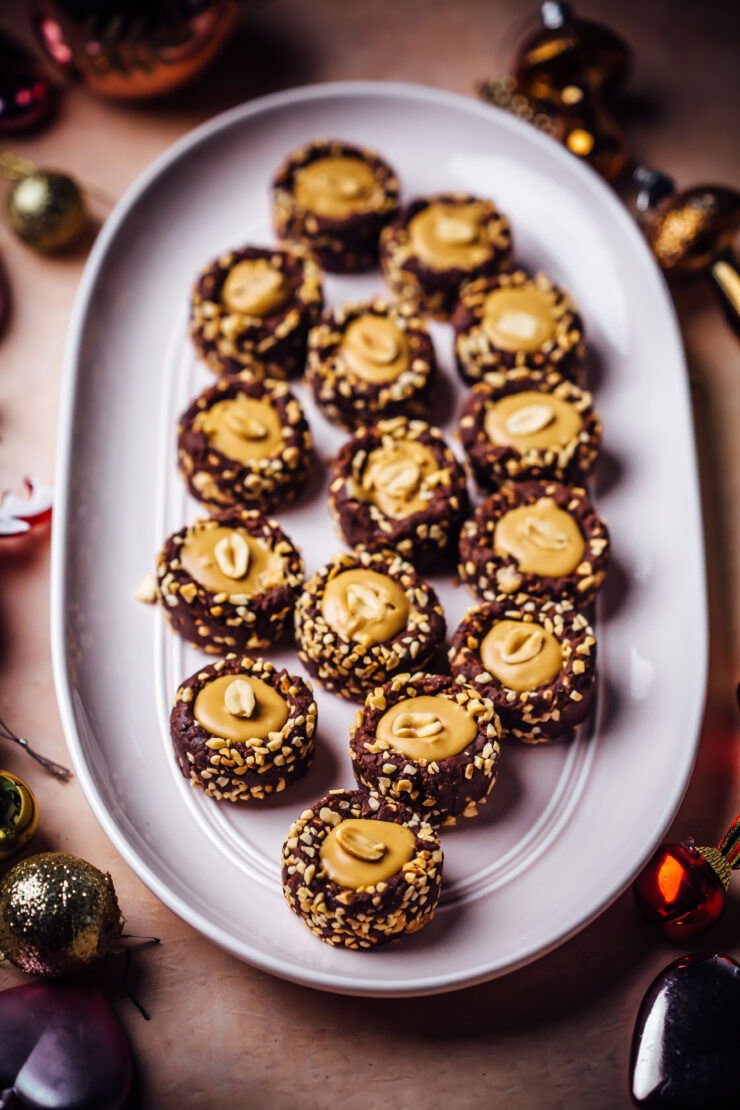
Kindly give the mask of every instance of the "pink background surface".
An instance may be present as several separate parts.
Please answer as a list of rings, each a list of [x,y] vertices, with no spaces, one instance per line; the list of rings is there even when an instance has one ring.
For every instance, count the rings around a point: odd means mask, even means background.
[[[223,954],[184,925],[155,900],[115,853],[91,813],[76,783],[61,787],[6,744],[1,765],[24,776],[40,798],[42,822],[33,850],[56,849],[80,854],[112,873],[130,932],[159,935],[164,944],[137,954],[132,981],[154,1020],[145,1024],[121,991],[122,959],[95,971],[122,1017],[136,1055],[137,1087],[131,1106],[178,1107],[348,1108],[502,1105],[509,1110],[544,1107],[626,1108],[628,1044],[639,999],[654,975],[678,953],[647,932],[626,895],[577,938],[541,961],[500,981],[438,999],[375,1002],[323,995],[270,978]],[[110,104],[76,88],[65,97],[58,123],[36,136],[16,141],[13,149],[46,167],[61,168],[117,197],[152,158],[180,134],[217,111],[263,92],[315,80],[367,78],[410,80],[469,93],[473,79],[502,72],[507,56],[497,57],[497,46],[522,12],[517,3],[385,0],[366,5],[280,0],[248,13],[216,69],[167,102],[136,107]],[[733,691],[740,657],[740,536],[740,382],[737,340],[727,327],[707,285],[698,279],[674,289],[692,376],[709,574],[711,657],[708,706],[696,770],[673,829],[676,839],[692,833],[701,844],[715,842],[740,804],[740,763]],[[611,22],[633,45],[638,63],[630,88],[644,99],[629,127],[636,155],[672,173],[683,186],[703,180],[738,184],[738,153],[733,137],[739,104],[734,46],[738,29],[727,6],[629,2],[588,4],[588,14]],[[12,280],[15,307],[0,349],[0,486],[18,489],[26,472],[52,481],[59,376],[66,326],[85,253],[45,260],[13,240],[5,224],[0,224],[0,254]],[[0,715],[55,758],[66,759],[52,684],[48,628],[48,536],[42,533],[0,545]],[[723,922],[696,946],[739,955],[740,892],[735,888]],[[22,26],[21,5],[0,15],[2,27]],[[16,985],[25,977],[3,967],[0,986]]]

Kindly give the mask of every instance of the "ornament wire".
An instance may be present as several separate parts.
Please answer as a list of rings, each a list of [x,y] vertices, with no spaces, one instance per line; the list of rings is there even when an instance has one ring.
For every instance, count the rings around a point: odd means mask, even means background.
[[[132,947],[127,946],[125,950],[125,961],[123,981],[124,991],[146,1021],[151,1021],[150,1015],[133,993],[129,983],[129,975],[131,966],[133,951]],[[161,943],[160,938],[154,937],[145,937],[132,934],[121,934],[122,939],[139,939],[156,944]]]
[[[44,768],[50,774],[64,782],[69,781],[73,773],[70,769],[34,751],[30,746],[27,740],[16,735],[10,727],[0,718],[0,737],[18,744],[24,749],[27,754]]]

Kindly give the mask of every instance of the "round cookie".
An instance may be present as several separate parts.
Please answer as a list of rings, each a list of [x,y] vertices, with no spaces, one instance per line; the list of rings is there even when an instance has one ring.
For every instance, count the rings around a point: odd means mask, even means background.
[[[363,552],[339,555],[310,578],[296,604],[295,627],[299,657],[310,672],[329,690],[349,699],[362,700],[368,691],[387,681],[395,674],[427,665],[443,645],[446,628],[444,614],[433,589],[417,574],[412,566],[393,551]]]
[[[369,949],[422,929],[432,918],[440,896],[443,855],[437,832],[413,812],[388,799],[381,799],[364,791],[333,790],[306,811],[292,825],[282,851],[282,883],[286,901],[311,932],[330,945],[356,949]]]
[[[170,720],[171,739],[180,769],[191,784],[218,800],[236,801],[258,799],[280,792],[305,773],[313,757],[317,709],[309,683],[265,661],[231,653],[223,659],[201,669],[185,681],[177,691]]]
[[[391,681],[369,694],[362,709],[357,712],[350,739],[350,752],[354,772],[359,785],[417,811],[428,821],[454,826],[458,817],[474,817],[494,786],[498,769],[500,724],[492,702],[481,694],[480,689],[448,677],[418,673],[396,675]]]
[[[195,498],[217,509],[236,507],[270,512],[289,505],[303,489],[312,464],[312,440],[301,406],[283,382],[255,379],[248,375],[222,379],[199,395],[181,417],[178,426],[178,464],[189,489]]]
[[[531,370],[554,369],[564,378],[579,381],[583,376],[586,352],[582,320],[570,297],[540,272],[532,278],[522,269],[479,278],[463,287],[452,320],[455,336],[456,363],[461,377],[470,384],[487,379],[489,373],[526,366]]]
[[[304,366],[308,332],[320,317],[323,301],[319,268],[308,252],[300,246],[265,247],[247,246],[226,253],[209,264],[196,281],[192,293],[190,315],[190,332],[196,349],[210,369],[219,374],[232,375],[247,370],[259,377],[283,378],[300,374]]]
[[[381,262],[385,277],[395,297],[422,313],[445,318],[453,312],[462,284],[482,275],[494,274],[508,267],[511,253],[511,235],[508,221],[491,202],[465,193],[454,193],[418,198],[409,204],[382,233],[380,246]]]
[[[382,228],[398,211],[399,182],[393,169],[373,151],[340,141],[314,141],[291,153],[277,172],[273,184],[273,218],[278,237],[302,244],[311,250],[323,268],[331,272],[352,273],[367,271],[377,266],[379,237]]]
[[[463,409],[459,426],[459,436],[477,483],[481,488],[491,490],[507,480],[551,479],[565,483],[583,483],[593,469],[601,442],[602,425],[593,407],[591,395],[555,374],[532,373],[524,368],[488,376],[487,382],[474,385]]]
[[[581,608],[592,600],[604,580],[609,558],[609,532],[584,490],[555,483],[522,482],[503,486],[486,499],[461,529],[459,553],[459,574],[471,592],[483,600],[492,601],[500,594],[526,593],[534,597],[568,598]]]
[[[344,304],[327,313],[309,335],[306,376],[317,404],[327,419],[348,431],[394,415],[425,416],[430,408],[430,396],[437,370],[433,345],[423,321],[409,306],[387,304],[384,300],[376,299],[371,302]]]
[[[397,417],[361,430],[340,449],[332,464],[329,499],[329,505],[336,527],[349,546],[370,550],[393,549],[420,568],[435,568],[455,544],[468,509],[468,496],[464,469],[455,458],[438,430],[422,421]]]
[[[596,640],[586,618],[567,600],[537,599],[524,594],[499,597],[487,604],[469,610],[453,636],[449,653],[451,669],[457,680],[469,684],[492,701],[500,718],[505,735],[512,735],[528,743],[540,743],[569,732],[585,718],[589,710],[596,681]]]
[[[303,585],[303,559],[277,523],[255,511],[223,512],[214,517],[197,520],[167,538],[157,561],[158,594],[166,620],[184,638],[213,653],[262,649],[280,640],[291,626],[295,600]]]

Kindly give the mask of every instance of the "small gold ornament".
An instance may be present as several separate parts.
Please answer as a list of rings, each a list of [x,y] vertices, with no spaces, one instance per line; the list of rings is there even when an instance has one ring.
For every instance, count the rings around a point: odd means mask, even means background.
[[[36,830],[38,823],[38,807],[34,794],[22,779],[7,771],[0,771],[0,860],[8,859],[17,853],[30,841]]]
[[[52,171],[34,170],[24,176],[12,186],[7,199],[6,208],[11,227],[22,240],[41,252],[50,253],[69,247],[77,238],[88,221],[82,191],[75,181],[68,175]]]
[[[68,854],[51,852],[32,856],[15,864],[0,882],[0,951],[6,959],[25,972],[46,977],[58,977],[71,974],[114,950],[120,939],[123,921],[111,877],[84,860]]]

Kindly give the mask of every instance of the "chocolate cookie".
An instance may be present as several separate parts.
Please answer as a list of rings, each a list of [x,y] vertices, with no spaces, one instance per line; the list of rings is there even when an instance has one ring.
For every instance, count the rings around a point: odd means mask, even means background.
[[[599,451],[602,429],[601,422],[593,407],[591,395],[553,373],[532,373],[524,368],[489,375],[486,382],[475,385],[464,406],[459,425],[460,439],[478,485],[485,490],[495,489],[507,480],[550,479],[565,483],[583,483],[593,469]]]
[[[308,252],[300,246],[264,247],[247,246],[227,252],[209,264],[195,283],[192,294],[190,316],[190,332],[197,350],[210,369],[219,374],[229,375],[248,370],[256,376],[283,378],[301,374],[304,368],[308,332],[319,318],[323,302],[319,268]]]
[[[443,855],[438,835],[419,815],[393,802],[362,791],[335,790],[326,795],[292,825],[282,851],[282,886],[288,905],[317,937],[331,945],[366,950],[418,931],[431,921],[440,896]]]
[[[218,800],[236,801],[258,799],[280,792],[306,772],[313,756],[317,709],[309,684],[266,661],[232,654],[192,675],[178,689],[170,719],[171,736],[177,760],[185,779]]]
[[[582,320],[570,297],[540,272],[533,279],[523,270],[480,277],[463,287],[452,319],[457,366],[462,379],[472,384],[485,379],[492,372],[524,366],[532,370],[554,369],[564,378],[579,381],[583,375],[586,352]]]
[[[303,559],[277,523],[255,511],[234,510],[194,522],[168,537],[157,560],[158,593],[166,620],[184,638],[213,653],[262,649],[280,640],[288,629],[292,630],[292,617],[295,600],[303,585]]]
[[[465,193],[454,193],[418,198],[409,204],[381,234],[381,263],[385,277],[395,297],[422,313],[445,318],[452,313],[464,283],[482,275],[496,274],[510,265],[511,235],[508,221],[491,202]]]
[[[471,592],[482,599],[493,601],[498,595],[524,592],[538,598],[568,598],[581,608],[591,601],[603,582],[609,558],[609,536],[607,528],[583,489],[545,482],[521,482],[502,487],[483,502],[461,529],[459,553],[459,574]]]
[[[447,677],[417,673],[396,675],[392,680],[368,695],[362,710],[358,711],[351,733],[350,750],[355,776],[361,786],[419,812],[428,821],[453,825],[459,817],[474,817],[493,787],[498,772],[500,723],[492,701],[481,694],[480,688]]]
[[[329,690],[349,699],[362,700],[368,691],[385,682],[395,674],[427,665],[443,645],[446,627],[443,611],[433,590],[415,571],[413,567],[393,551],[363,552],[337,555],[329,564],[309,578],[295,608],[295,626],[299,657],[311,673]]]
[[[379,419],[396,415],[423,416],[429,411],[431,391],[436,377],[436,361],[432,342],[422,319],[408,306],[394,306],[376,298],[373,302],[343,304],[327,313],[309,335],[307,378],[317,404],[329,421],[348,430],[375,423]]]
[[[393,549],[420,568],[436,569],[457,540],[460,528],[469,508],[465,473],[437,429],[422,421],[396,417],[361,430],[341,448],[332,464],[329,500],[330,511],[340,534],[350,546],[370,550]]]
[[[586,618],[567,600],[539,599],[521,593],[499,597],[489,603],[469,610],[453,636],[449,653],[451,670],[458,680],[467,683],[492,701],[500,717],[505,736],[512,735],[528,743],[541,743],[568,732],[583,721],[589,710],[596,682],[596,640]]]
[[[303,489],[312,464],[312,440],[301,406],[283,382],[256,380],[248,375],[222,379],[196,397],[178,423],[178,457],[180,469],[190,491],[195,498],[217,509],[236,507],[270,512],[290,504]]]
[[[352,273],[369,270],[377,265],[379,232],[398,210],[399,182],[392,168],[373,151],[336,140],[313,142],[291,153],[277,172],[273,184],[273,217],[279,238],[300,243],[311,250],[323,268],[331,272]]]

